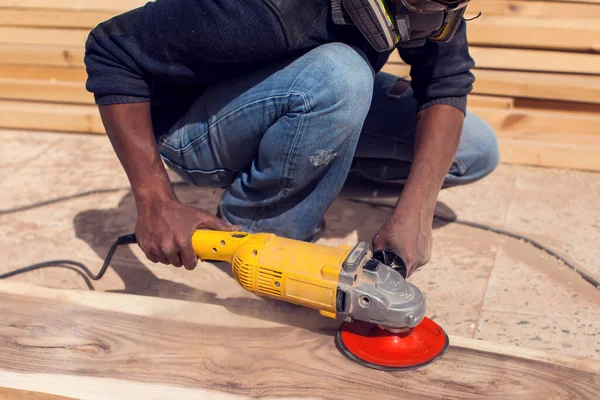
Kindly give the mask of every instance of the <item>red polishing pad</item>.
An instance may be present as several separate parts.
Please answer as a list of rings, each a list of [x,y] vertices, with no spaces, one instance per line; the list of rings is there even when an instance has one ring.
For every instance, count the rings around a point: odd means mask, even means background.
[[[365,366],[382,370],[400,370],[420,368],[440,358],[445,352],[449,345],[449,339],[444,330],[429,318],[424,318],[422,322],[410,331],[399,333],[393,333],[383,329],[376,325],[359,321],[343,323],[336,337],[336,343],[341,352],[351,359]]]

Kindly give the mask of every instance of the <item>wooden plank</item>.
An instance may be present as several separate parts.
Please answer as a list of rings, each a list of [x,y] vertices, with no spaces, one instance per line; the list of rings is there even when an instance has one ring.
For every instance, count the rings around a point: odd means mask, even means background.
[[[527,140],[499,137],[499,143],[501,158],[501,162],[505,163],[536,166],[543,167],[562,168],[595,171],[600,171],[600,145],[596,146],[591,146],[588,144],[581,144],[573,143],[569,140],[561,141],[549,141]]]
[[[523,398],[594,399],[600,388],[600,366],[594,361],[482,342],[470,339],[450,337],[451,347],[441,359],[421,370],[389,373],[366,368],[344,358],[333,345],[333,335],[339,323],[319,316],[314,311],[275,302],[245,297],[243,289],[212,302],[189,302],[123,294],[57,290],[10,282],[0,282],[3,300],[0,304],[0,370],[9,373],[50,374],[64,380],[62,395],[69,395],[68,379],[78,376],[120,380],[124,384],[152,383],[246,398],[311,398],[332,399],[363,398],[394,399],[510,397]],[[110,397],[111,387],[105,386],[102,398]]]
[[[488,96],[471,94],[467,99],[467,103],[468,107],[482,107],[498,109],[509,109],[514,107],[514,99],[509,97]]]
[[[0,99],[22,100],[26,100],[67,103],[94,104],[93,95],[87,91],[82,83],[65,82],[55,81],[46,81],[11,79],[4,79],[0,78]]]
[[[545,1],[503,0],[472,0],[467,9],[466,18],[474,17],[480,10],[484,19],[488,16],[516,16],[523,17],[556,18],[572,18],[581,19],[600,18],[600,4],[595,4],[569,3]]]
[[[600,0],[546,0],[544,1],[553,2],[559,2],[572,3],[587,3],[600,4]],[[527,1],[531,1],[529,0],[524,0]]]
[[[39,45],[62,46],[71,46],[84,48],[87,38],[89,34],[89,30],[77,29],[36,28],[12,27],[6,27],[0,26],[0,43],[15,45]]]
[[[82,69],[51,67],[26,66],[0,65],[0,79],[14,79],[37,80],[63,81],[68,82],[84,82],[87,78],[86,70]]]
[[[514,98],[515,107],[520,108],[526,108],[543,110],[568,111],[572,113],[593,113],[600,114],[600,104],[576,102],[569,102],[556,100],[544,99]]]
[[[485,48],[472,46],[469,50],[478,68],[502,69],[532,71],[558,72],[563,73],[600,74],[600,54],[584,54],[554,51],[514,49],[492,48]]]
[[[584,102],[600,103],[600,76],[568,75],[560,74],[506,71],[474,70],[476,81],[474,85],[474,92],[479,93],[519,97],[555,99]]]
[[[0,64],[15,65],[25,65],[48,66],[79,68],[84,68],[84,46],[74,47],[45,46],[35,45],[22,45],[0,44]]]
[[[101,22],[112,18],[115,14],[114,12],[100,11],[43,10],[27,9],[4,9],[0,8],[0,26],[43,27],[80,28],[91,29]]]
[[[550,99],[555,100],[565,100],[579,102],[600,103],[600,76],[542,73],[511,71],[499,71],[476,69],[472,71],[476,78],[473,93],[478,94],[485,94],[501,96]],[[401,76],[407,73],[409,66],[401,64],[385,64],[383,71]]]
[[[530,134],[569,134],[575,141],[576,135],[589,136],[593,136],[596,140],[600,140],[600,130],[598,126],[600,122],[600,114],[587,114],[583,115],[566,112],[552,111],[543,111],[527,109],[497,109],[482,107],[470,107],[470,111],[476,114],[492,125],[495,130],[511,132],[513,137],[523,133]]]
[[[45,393],[13,389],[5,388],[0,386],[0,399],[5,400],[68,400],[73,398],[69,398]]]
[[[530,143],[537,142],[543,145],[554,143],[559,145],[568,144],[564,151],[569,150],[571,145],[586,147],[590,149],[600,149],[600,136],[596,135],[575,135],[568,133],[529,132],[507,131],[500,130],[495,131],[498,139],[509,139],[517,141],[524,141]],[[556,168],[579,169],[584,169],[577,164],[564,164]],[[599,166],[596,164],[591,170],[596,170]],[[510,163],[509,160],[500,159],[505,163]],[[585,168],[589,171],[591,167]]]
[[[8,101],[0,101],[0,127],[4,128],[68,132],[104,134],[105,130],[100,117],[97,107],[92,105],[72,105],[24,102]]]
[[[551,72],[591,74],[600,74],[600,54],[588,54],[542,50],[520,49],[514,49],[470,46],[469,50],[471,55],[475,61],[477,68]],[[388,61],[390,63],[403,63],[397,52],[393,52]]]
[[[0,0],[0,7],[32,8],[33,9],[57,9],[80,10],[100,10],[123,11],[138,7],[152,0]]]
[[[600,25],[596,19],[565,19],[561,18],[545,19],[526,17],[489,16],[469,22],[467,36],[471,45],[481,45],[522,47],[545,49],[564,49],[591,52],[600,52]]]
[[[134,399],[155,400],[240,400],[243,397],[213,391],[185,388],[173,385],[162,385],[151,383],[128,381],[118,379],[91,377],[76,375],[41,374],[21,373],[0,371],[0,381],[8,382],[5,385],[17,388],[40,388],[49,393],[60,393],[77,399],[112,400],[130,400]]]
[[[408,76],[410,79],[410,71],[411,67],[409,65],[405,64],[399,64],[388,62],[382,69],[383,72],[386,72],[400,77],[404,76]]]

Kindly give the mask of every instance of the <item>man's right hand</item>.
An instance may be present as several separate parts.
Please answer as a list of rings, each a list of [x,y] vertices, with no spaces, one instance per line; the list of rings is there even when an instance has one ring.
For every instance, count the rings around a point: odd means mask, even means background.
[[[135,231],[138,244],[150,261],[178,267],[184,266],[189,270],[195,269],[198,259],[192,247],[192,235],[196,229],[205,229],[229,231],[239,230],[239,227],[234,226],[219,218],[202,210],[184,205],[174,199],[149,202],[138,206],[138,218]]]
[[[181,204],[175,196],[167,173],[160,156],[152,127],[150,102],[126,104],[100,105],[99,110],[109,138],[122,165],[130,181],[138,210],[138,218],[136,226],[136,237],[140,247],[151,261],[179,267],[183,265],[190,270],[196,267],[198,260],[192,246],[191,238],[196,229],[206,229],[232,231],[240,229],[204,211]]]

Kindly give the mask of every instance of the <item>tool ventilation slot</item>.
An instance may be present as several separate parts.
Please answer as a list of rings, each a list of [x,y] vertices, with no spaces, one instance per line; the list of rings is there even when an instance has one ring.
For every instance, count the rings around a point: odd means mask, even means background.
[[[233,273],[237,280],[246,290],[253,291],[253,278],[254,268],[252,265],[244,264],[239,257],[235,257],[233,264]]]
[[[262,293],[271,295],[281,297],[282,293],[281,287],[282,283],[282,272],[272,269],[264,267],[259,267],[258,273],[257,284],[257,291]]]

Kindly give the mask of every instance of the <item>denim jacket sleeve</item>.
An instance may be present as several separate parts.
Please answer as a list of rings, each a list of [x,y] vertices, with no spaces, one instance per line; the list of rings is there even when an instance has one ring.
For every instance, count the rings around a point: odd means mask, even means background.
[[[472,90],[472,86],[475,79],[471,71],[474,66],[474,62],[469,53],[466,31],[466,24],[464,20],[452,40],[446,43],[428,42],[422,47],[404,49],[398,48],[400,57],[411,66],[410,75],[412,80],[411,85],[418,104],[419,111],[435,104],[448,104],[466,112],[466,97]]]

